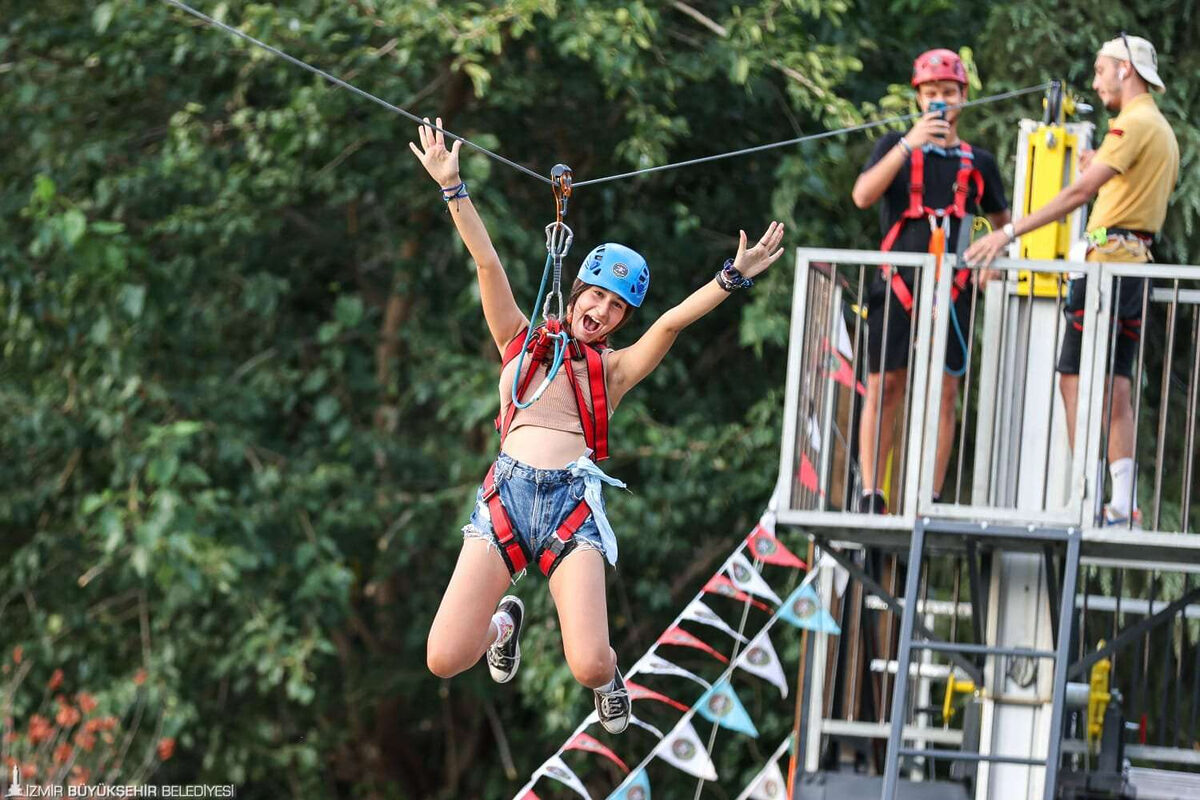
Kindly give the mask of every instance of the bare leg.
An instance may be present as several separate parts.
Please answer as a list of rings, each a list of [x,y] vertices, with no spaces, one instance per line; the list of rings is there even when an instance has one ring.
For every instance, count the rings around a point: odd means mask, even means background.
[[[599,551],[592,549],[576,550],[565,558],[554,572],[549,585],[558,613],[567,663],[577,681],[586,687],[594,689],[608,684],[613,678],[616,665],[616,655],[609,642],[607,617],[604,558]]]
[[[859,453],[864,493],[881,489],[876,460],[876,437],[878,436],[878,461],[885,463],[893,442],[896,415],[903,400],[907,377],[907,369],[868,374],[867,393],[860,422]],[[882,410],[879,409],[881,391],[883,396]]]
[[[494,640],[496,633],[490,624],[496,605],[510,585],[510,576],[501,556],[489,542],[475,537],[464,540],[458,561],[431,627],[427,643],[427,665],[431,672],[443,678],[449,678],[468,669],[476,663]]]
[[[1134,423],[1131,390],[1131,379],[1121,376],[1113,376],[1111,387],[1112,417],[1109,430],[1108,459],[1110,464],[1124,458],[1133,458]]]
[[[1070,374],[1060,374],[1060,390],[1064,403],[1066,427],[1070,449],[1074,452],[1074,439],[1076,422],[1078,389],[1079,376]]]
[[[943,375],[940,405],[938,438],[933,491],[939,495],[942,491],[955,440],[956,407],[960,378],[950,375]]]

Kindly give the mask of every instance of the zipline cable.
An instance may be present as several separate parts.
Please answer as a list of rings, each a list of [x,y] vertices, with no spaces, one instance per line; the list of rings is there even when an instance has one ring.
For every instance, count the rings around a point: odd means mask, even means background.
[[[436,126],[405,110],[328,73],[259,40],[237,29],[210,17],[178,0],[165,0],[163,1],[211,25],[240,38],[355,94],[376,103],[421,125],[426,125],[442,133],[453,140],[460,140],[466,145],[496,160],[548,184],[551,180],[484,147]]]
[[[452,133],[418,116],[257,39],[233,27],[212,18],[178,0],[162,1],[211,25],[246,41],[353,93],[421,125],[425,125],[454,140],[460,140],[469,147],[540,181],[553,185],[553,180],[463,137]],[[752,147],[632,171],[573,183],[576,188],[740,156],[865,130],[920,118],[925,113],[918,111]],[[972,107],[1045,91],[1053,83],[1048,81],[1037,85],[1005,92],[948,106],[948,110]]]
[[[894,123],[915,119],[923,116],[925,112],[918,111],[827,131],[811,134],[771,143],[664,165],[656,166],[594,179],[575,182],[574,188],[632,177],[643,174],[674,169],[736,156],[754,153],[820,139],[861,131]],[[964,108],[991,103],[1020,96],[1045,91],[1052,83],[1046,82],[1041,84],[997,94],[975,100],[947,106],[947,110]]]

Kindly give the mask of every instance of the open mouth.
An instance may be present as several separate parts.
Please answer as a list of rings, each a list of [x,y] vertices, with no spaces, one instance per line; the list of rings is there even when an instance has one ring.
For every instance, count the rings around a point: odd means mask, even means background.
[[[589,335],[595,335],[602,327],[600,322],[589,314],[584,314],[581,320],[583,331]]]

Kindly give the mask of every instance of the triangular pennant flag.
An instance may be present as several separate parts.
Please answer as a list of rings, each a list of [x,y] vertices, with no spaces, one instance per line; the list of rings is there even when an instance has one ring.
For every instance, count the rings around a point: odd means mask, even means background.
[[[735,585],[740,589],[755,595],[769,599],[776,604],[783,602],[779,598],[746,557],[740,553],[735,553],[728,561],[726,567]]]
[[[728,577],[722,574],[713,576],[703,587],[704,592],[725,596],[741,601],[745,601],[765,611],[771,611],[770,607],[760,601],[754,599],[748,594],[738,589]]]
[[[696,777],[715,782],[718,777],[713,764],[697,733],[691,723],[685,720],[678,725],[655,749],[654,754],[676,767]]]
[[[808,566],[789,550],[776,538],[774,534],[769,532],[760,524],[748,535],[746,542],[750,553],[758,560],[776,565],[804,569]]]
[[[783,800],[787,793],[786,781],[779,766],[777,761],[772,759],[756,777],[748,787],[746,792],[739,796],[738,800]]]
[[[728,663],[728,658],[710,646],[678,626],[674,625],[663,633],[656,642],[660,644],[675,645],[698,649],[708,653],[723,663]]]
[[[709,721],[756,738],[758,737],[758,732],[743,705],[737,697],[728,679],[719,681],[701,697],[696,706],[698,712]]]
[[[817,473],[812,463],[806,454],[802,452],[799,472],[797,476],[802,486],[810,491],[818,492],[819,494],[824,495],[824,491],[819,488],[819,481]]]
[[[670,705],[680,711],[685,712],[690,709],[685,705],[662,694],[627,679],[626,688],[631,702],[645,699],[649,700],[653,700]]]
[[[806,427],[810,445],[815,453],[821,453],[822,443],[819,424],[814,416],[810,415],[806,422]]]
[[[514,800],[541,800],[532,789],[526,789],[523,793],[518,795]]]
[[[828,366],[825,374],[841,385],[854,389],[861,395],[865,395],[865,388],[863,384],[855,379],[854,371],[847,359],[839,353],[828,351]]]
[[[665,737],[663,732],[649,723],[643,721],[635,715],[630,714],[630,723],[647,731],[660,740]],[[599,723],[599,714],[593,710],[584,720],[582,727],[587,727]]]
[[[840,628],[826,610],[821,606],[819,598],[811,585],[804,583],[793,592],[779,610],[780,617],[795,626],[821,632],[840,634]]]
[[[747,638],[740,634],[731,627],[720,617],[701,601],[696,599],[682,612],[682,618],[688,620],[699,622],[719,629],[731,636],[744,643]]]
[[[562,782],[587,800],[592,800],[590,795],[580,780],[557,754],[549,759],[537,770],[537,774],[546,776]]]
[[[827,551],[821,555],[816,569],[827,568],[834,569],[834,588],[838,598],[843,595],[850,578],[849,572],[831,555]]]
[[[606,800],[650,800],[650,783],[643,769],[639,768],[626,778],[618,788]]]
[[[567,750],[579,750],[598,754],[612,761],[626,773],[630,771],[628,766],[609,748],[593,737],[580,731],[562,749]]]
[[[707,681],[695,674],[656,655],[652,651],[643,656],[626,674],[626,678],[641,673],[669,675],[675,675],[687,678],[703,686],[707,689],[710,685]]]
[[[777,687],[781,692],[782,697],[787,698],[788,688],[782,666],[772,644],[767,631],[762,631],[738,657],[734,665],[767,680]]]

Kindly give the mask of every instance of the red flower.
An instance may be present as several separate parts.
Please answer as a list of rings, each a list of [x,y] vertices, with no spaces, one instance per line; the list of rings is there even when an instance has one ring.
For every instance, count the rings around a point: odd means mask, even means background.
[[[134,684],[139,686],[143,685],[147,677],[147,673],[145,669],[139,669],[135,675],[133,679]]]
[[[33,714],[30,719],[28,737],[31,744],[37,744],[51,737],[53,730],[48,719],[38,714]]]
[[[56,763],[64,763],[70,759],[74,749],[68,743],[62,743],[55,748],[53,756]]]
[[[83,731],[76,733],[75,740],[76,745],[86,752],[91,752],[94,748],[96,740],[94,733]]]
[[[54,671],[46,687],[51,691],[58,689],[62,684],[64,676],[63,670],[61,668]]]
[[[167,737],[160,740],[157,745],[157,753],[160,760],[165,761],[171,758],[174,751],[176,742],[173,737]]]
[[[56,721],[58,725],[64,728],[70,727],[78,723],[82,719],[79,710],[67,704],[63,704],[56,716]]]
[[[97,702],[91,695],[85,692],[79,692],[76,697],[78,703],[80,708],[84,714],[90,714],[97,706]]]
[[[22,660],[23,656],[23,646],[19,645],[14,648],[12,655],[12,658],[15,663],[20,664]]]

